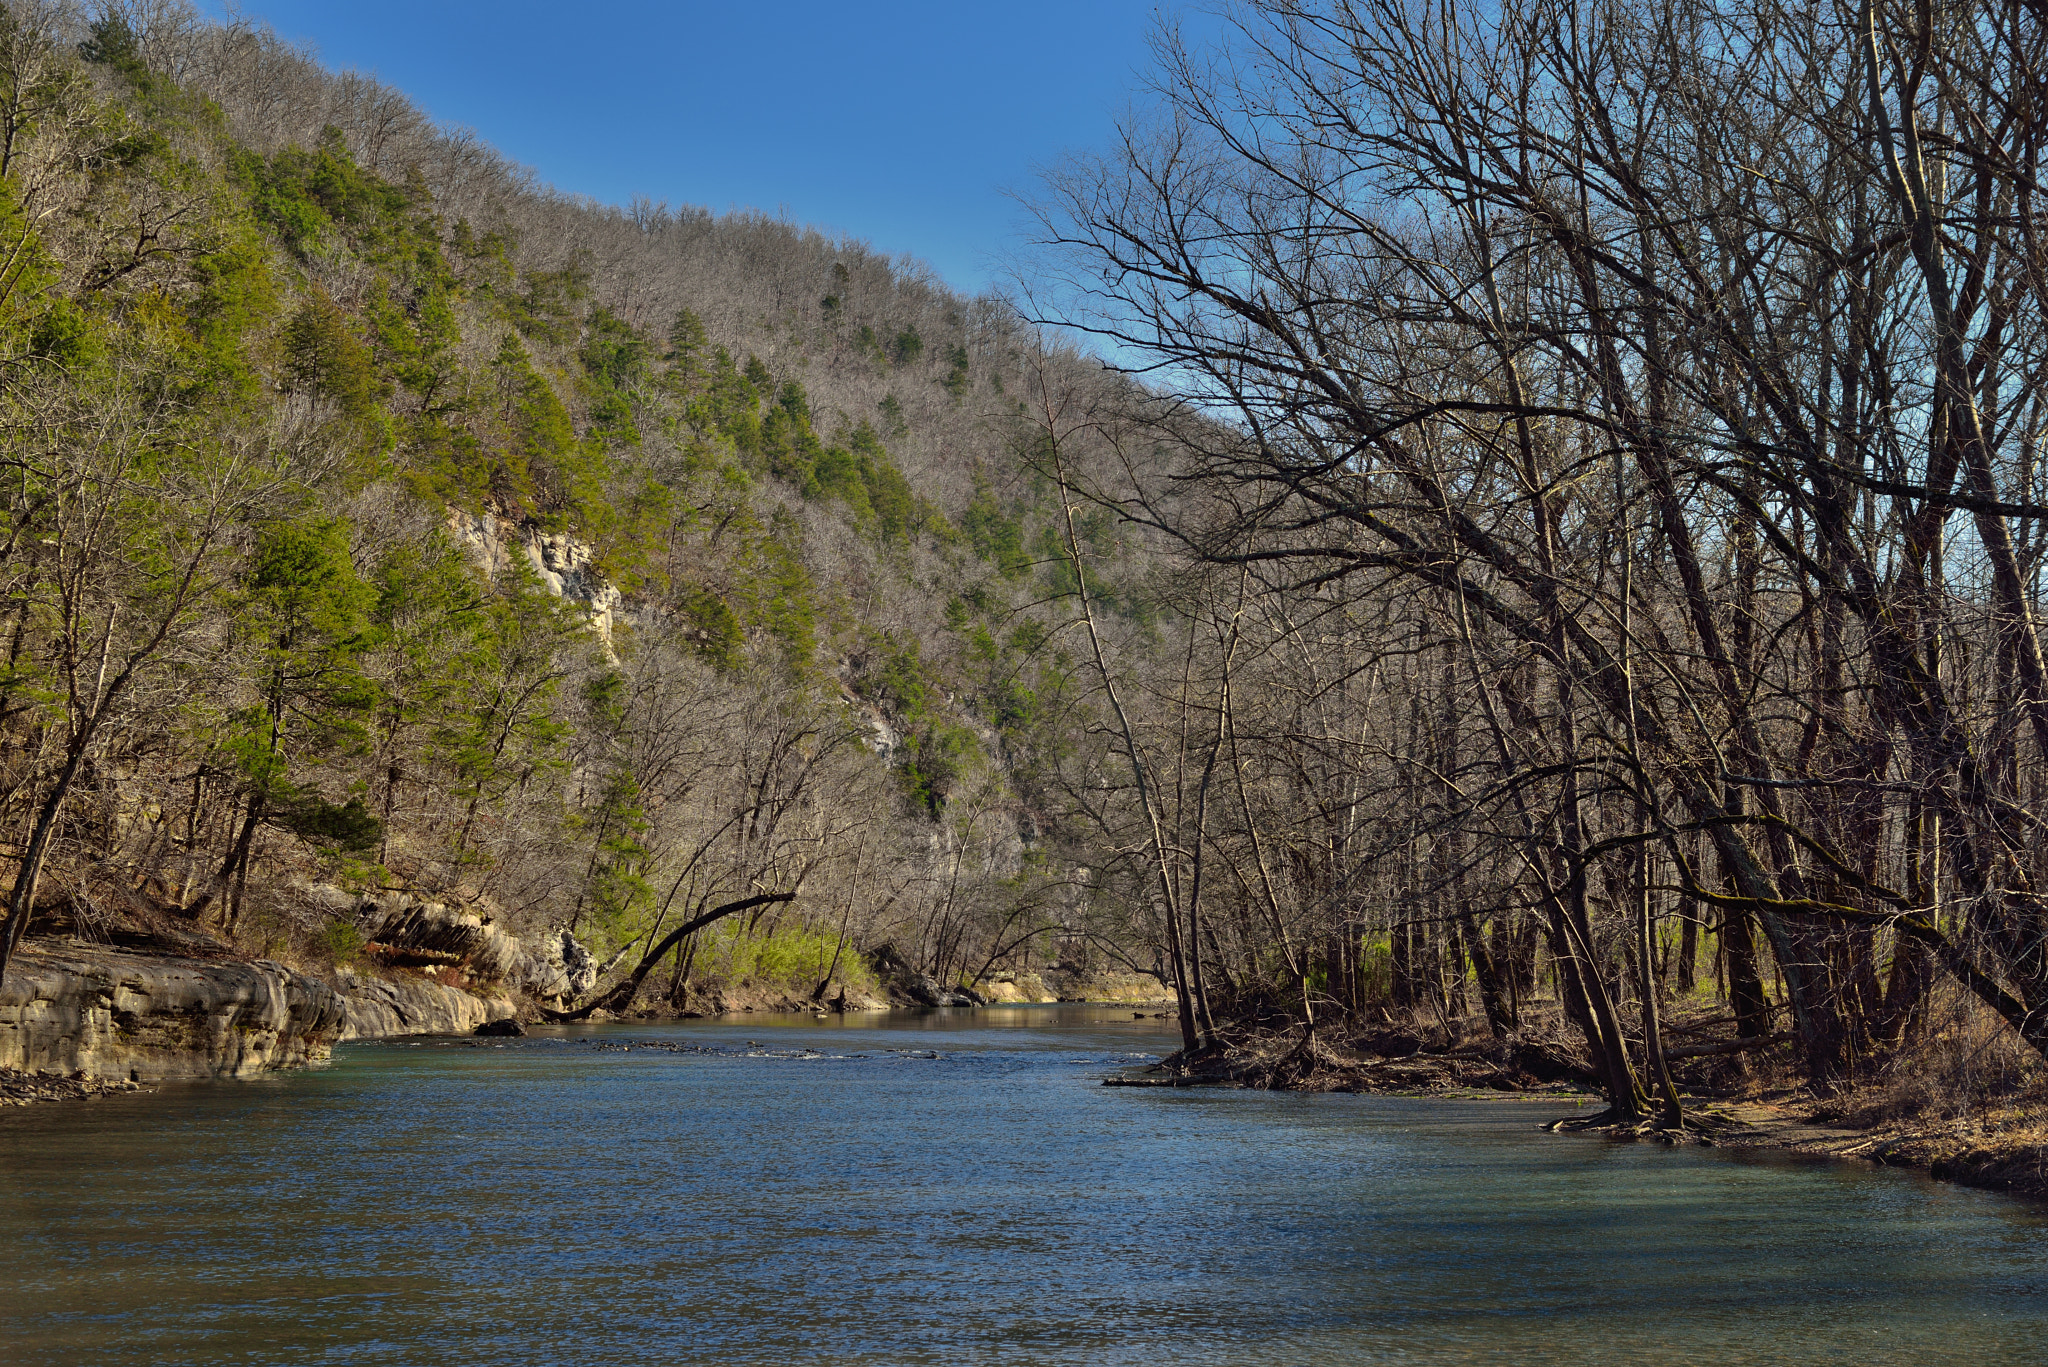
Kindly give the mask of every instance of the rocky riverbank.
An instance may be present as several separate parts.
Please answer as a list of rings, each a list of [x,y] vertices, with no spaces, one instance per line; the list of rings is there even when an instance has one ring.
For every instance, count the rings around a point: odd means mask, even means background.
[[[0,1068],[0,1106],[26,1105],[41,1101],[82,1100],[104,1095],[153,1090],[130,1080],[109,1080]]]
[[[559,931],[532,946],[496,927],[485,910],[424,901],[398,891],[360,898],[322,884],[300,890],[361,939],[344,962],[307,965],[253,957],[199,926],[158,913],[89,938],[64,925],[23,942],[0,990],[0,1101],[92,1096],[102,1090],[176,1080],[244,1078],[322,1060],[343,1040],[466,1033],[588,996],[604,973],[587,949]],[[687,1000],[624,1014],[690,1016],[752,1010],[863,1010],[1063,1001],[1163,1004],[1170,999],[1157,981],[1141,975],[1088,973],[1060,964],[1029,973],[993,972],[976,987],[945,985],[912,969],[885,946],[873,954],[879,993],[844,987],[820,1001],[748,982],[692,990]]]
[[[595,981],[596,969],[571,941],[532,951],[473,912],[390,893],[352,907],[369,933],[358,963],[314,969],[245,956],[228,943],[193,927],[154,926],[110,944],[62,934],[25,940],[0,987],[0,1071],[10,1100],[60,1099],[112,1086],[207,1078],[243,1078],[324,1059],[339,1041],[417,1034],[462,1034],[515,1015],[517,993],[559,996]]]
[[[158,933],[152,942],[119,945],[48,935],[23,943],[0,991],[0,1101],[82,1098],[105,1090],[177,1080],[243,1078],[317,1062],[344,1040],[473,1033],[483,1026],[534,1014],[534,1006],[591,992],[601,974],[596,963],[573,939],[556,935],[535,951],[471,911],[390,895],[346,908],[368,931],[357,963],[314,969],[240,955],[227,943],[194,930]],[[883,953],[878,956],[883,994],[842,990],[820,1002],[746,984],[694,993],[680,1010],[667,1004],[630,1015],[699,1015],[758,1010],[865,1010],[1064,1001],[1160,1005],[1170,1000],[1155,980],[1136,974],[1100,975],[1059,966],[1024,974],[993,973],[976,989],[943,986]]]
[[[511,999],[468,991],[413,974],[372,975],[346,970],[322,978],[276,962],[150,954],[72,941],[24,944],[0,990],[0,1067],[15,1074],[140,1083],[190,1079],[247,1077],[324,1059],[341,1040],[411,1034],[469,1033],[484,1022],[514,1015]]]
[[[886,943],[866,955],[887,1000],[876,1004],[910,1007],[953,1007],[1070,1002],[1112,1005],[1171,1005],[1176,1001],[1171,990],[1155,976],[1113,969],[1092,968],[1063,963],[1026,971],[994,970],[968,983],[945,984],[909,963]]]
[[[205,1077],[244,1077],[325,1057],[347,1023],[347,1005],[330,984],[275,962],[151,955],[76,942],[24,943],[0,991],[0,1068],[136,1082]]]

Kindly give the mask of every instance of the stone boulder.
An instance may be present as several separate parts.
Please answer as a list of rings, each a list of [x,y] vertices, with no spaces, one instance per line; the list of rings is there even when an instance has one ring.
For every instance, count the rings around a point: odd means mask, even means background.
[[[912,966],[887,943],[869,952],[868,957],[871,965],[892,998],[916,1005],[930,1007],[960,1007],[986,1005],[988,998],[973,990],[948,988],[932,976]]]
[[[516,982],[535,997],[543,999],[573,999],[591,991],[600,977],[600,966],[591,951],[576,940],[568,930],[561,930],[544,937],[539,950],[524,956]]]
[[[899,990],[916,1004],[929,1007],[964,1007],[985,1005],[985,998],[971,990],[948,989],[930,975],[919,973],[900,977],[896,984]]]

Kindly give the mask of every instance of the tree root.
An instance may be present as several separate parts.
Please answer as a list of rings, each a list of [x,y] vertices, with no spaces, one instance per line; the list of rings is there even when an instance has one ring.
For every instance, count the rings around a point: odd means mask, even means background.
[[[1678,1127],[1669,1126],[1661,1115],[1628,1117],[1611,1106],[1592,1115],[1563,1117],[1541,1127],[1551,1133],[1599,1133],[1618,1140],[1648,1140],[1670,1144],[1693,1143],[1712,1145],[1714,1137],[1736,1127],[1737,1122],[1694,1111],[1687,1111]]]
[[[1214,1041],[1191,1053],[1177,1052],[1145,1071],[1167,1074],[1159,1079],[1105,1080],[1105,1085],[1132,1086],[1177,1086],[1234,1085],[1260,1090],[1315,1090],[1314,1083],[1321,1076],[1349,1069],[1345,1062],[1328,1053],[1313,1034],[1307,1034],[1279,1057],[1256,1057],[1232,1063],[1230,1047]]]

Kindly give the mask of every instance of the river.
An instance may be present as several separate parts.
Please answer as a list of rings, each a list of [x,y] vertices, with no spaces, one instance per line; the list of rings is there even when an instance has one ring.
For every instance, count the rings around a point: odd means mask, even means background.
[[[1538,1129],[1570,1105],[1100,1087],[1100,1075],[1174,1047],[1162,1021],[1073,1006],[831,1018],[755,1016],[669,1025],[610,1025],[507,1041],[403,1041],[345,1046],[331,1065],[266,1079],[0,1112],[0,1361],[8,1363],[667,1364],[1290,1364],[1682,1360],[1729,1363],[2042,1362],[2048,1351],[2048,1210],[1865,1165],[1607,1143]]]

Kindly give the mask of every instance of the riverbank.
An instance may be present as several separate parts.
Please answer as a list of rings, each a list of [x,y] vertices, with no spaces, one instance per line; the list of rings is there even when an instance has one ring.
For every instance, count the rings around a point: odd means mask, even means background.
[[[30,938],[20,948],[0,989],[0,1100],[82,1100],[127,1086],[178,1080],[246,1078],[321,1061],[342,1041],[416,1035],[467,1035],[490,1023],[544,1019],[546,1006],[592,993],[602,973],[587,951],[564,936],[551,937],[535,950],[466,909],[416,901],[402,894],[367,900],[353,913],[369,934],[349,963],[285,962],[257,956],[219,936],[184,926],[125,927],[123,944],[59,934]],[[678,1004],[661,992],[632,1010],[592,1012],[591,1021],[686,1019],[751,1012],[843,1013],[1062,1001],[1159,1005],[1164,991],[1152,978],[1052,966],[1031,973],[990,975],[986,992],[942,985],[908,969],[865,981],[881,992],[836,982],[820,997],[790,984],[748,980],[690,988]]]
[[[1704,1112],[1728,1123],[1706,1140],[1721,1147],[1762,1147],[1922,1171],[1940,1181],[2048,1201],[2048,1109],[2036,1102],[1995,1107],[1973,1115],[1927,1120],[1891,1120],[1868,1125],[1841,1124],[1833,1107],[1796,1101],[1780,1102],[1705,1103]]]
[[[136,1082],[124,1079],[96,1079],[0,1067],[0,1107],[29,1105],[37,1102],[85,1100],[103,1096],[153,1090]]]
[[[325,1059],[342,1040],[414,1034],[462,1034],[517,1013],[509,994],[466,990],[419,971],[369,972],[341,966],[321,975],[270,960],[251,960],[196,944],[186,954],[164,954],[63,939],[27,942],[18,950],[0,995],[0,1072],[18,1100],[72,1099],[136,1084],[176,1080],[245,1078]]]
[[[323,1060],[341,1041],[415,1035],[466,1035],[497,1021],[542,1019],[543,1007],[567,991],[589,992],[599,975],[593,962],[565,963],[581,946],[539,954],[467,912],[399,898],[372,917],[373,937],[353,964],[304,965],[254,958],[218,937],[185,930],[173,940],[163,931],[119,946],[66,935],[37,937],[22,944],[0,993],[0,1101],[79,1100],[135,1085],[174,1080],[246,1078]],[[939,988],[929,980],[884,980],[884,995],[843,986],[819,999],[784,984],[745,982],[691,989],[679,1007],[664,998],[625,1012],[594,1012],[591,1021],[687,1019],[753,1012],[858,1013],[897,1009],[1069,1001],[1125,1005],[1160,1003],[1157,982],[1133,975],[1089,975],[1051,967],[1031,974],[994,974],[987,993]]]
[[[971,986],[948,986],[902,965],[886,949],[875,955],[875,991],[835,984],[823,997],[786,984],[739,983],[687,986],[681,1004],[643,992],[642,1005],[623,1012],[597,1011],[587,1018],[595,1021],[689,1019],[759,1012],[830,1013],[1017,1005],[1076,1004],[1152,1008],[1148,1016],[1174,1004],[1173,994],[1148,974],[1092,971],[1055,966],[1026,971],[994,971]]]
[[[1526,1041],[1505,1053],[1473,1045],[1429,1052],[1416,1035],[1400,1031],[1376,1031],[1350,1041],[1304,1049],[1290,1036],[1249,1037],[1190,1058],[1177,1054],[1147,1068],[1102,1079],[1107,1087],[1221,1087],[1436,1098],[1547,1097],[1574,1101],[1574,1113],[1549,1120],[1545,1128],[1610,1140],[1776,1150],[1915,1170],[1940,1181],[2032,1199],[2048,1201],[2048,1098],[2037,1092],[1972,1107],[1968,1114],[1895,1114],[1891,1097],[1878,1087],[1823,1100],[1802,1088],[1759,1081],[1747,1087],[1681,1087],[1687,1126],[1674,1132],[1652,1123],[1612,1123],[1605,1118],[1600,1091],[1587,1066],[1555,1042]]]

